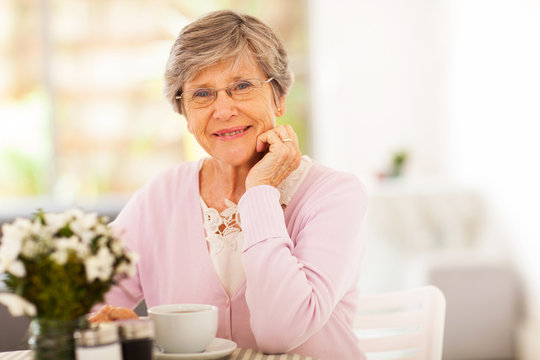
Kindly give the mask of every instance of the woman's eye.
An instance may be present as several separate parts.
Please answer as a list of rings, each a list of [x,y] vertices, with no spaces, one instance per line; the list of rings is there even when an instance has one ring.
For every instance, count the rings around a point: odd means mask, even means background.
[[[248,89],[252,87],[252,84],[248,81],[243,81],[236,83],[233,89],[233,90],[238,91],[244,90]]]
[[[210,91],[206,89],[202,89],[195,91],[193,94],[193,98],[201,98],[210,97],[211,95]]]

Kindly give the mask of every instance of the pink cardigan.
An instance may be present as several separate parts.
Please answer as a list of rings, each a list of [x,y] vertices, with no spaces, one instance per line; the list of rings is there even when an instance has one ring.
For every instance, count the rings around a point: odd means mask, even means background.
[[[246,192],[238,204],[245,245],[242,257],[246,278],[230,299],[222,286],[211,261],[205,241],[199,191],[199,168],[197,162],[188,162],[174,167],[156,177],[136,192],[114,222],[113,226],[130,248],[140,255],[136,276],[122,282],[123,291],[117,286],[106,295],[106,303],[133,308],[144,298],[148,307],[171,303],[208,303],[219,307],[218,337],[231,339],[243,348],[256,348],[269,353],[295,353],[327,360],[364,359],[351,326],[356,306],[357,291],[363,247],[360,234],[367,207],[367,198],[362,186],[354,176],[332,170],[315,163],[285,210],[280,207],[278,190],[270,186],[256,186]]]

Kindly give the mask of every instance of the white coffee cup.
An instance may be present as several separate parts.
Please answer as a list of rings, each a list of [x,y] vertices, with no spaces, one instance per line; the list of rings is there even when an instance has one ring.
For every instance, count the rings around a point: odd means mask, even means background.
[[[215,338],[217,332],[218,322],[218,309],[216,306],[203,304],[170,304],[156,306],[149,308],[148,313],[149,318],[153,320],[155,325],[155,341],[157,346],[165,353],[196,353],[204,351]]]

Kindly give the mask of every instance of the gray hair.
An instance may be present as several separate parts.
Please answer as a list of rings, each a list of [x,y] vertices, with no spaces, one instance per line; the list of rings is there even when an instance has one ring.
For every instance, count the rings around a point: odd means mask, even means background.
[[[174,98],[180,94],[184,83],[194,78],[199,71],[223,61],[237,58],[247,49],[254,57],[266,76],[275,78],[271,83],[276,100],[286,95],[293,83],[293,75],[288,66],[288,58],[284,47],[271,28],[253,16],[239,14],[229,10],[222,10],[213,12],[187,25],[181,32],[172,47],[166,67],[164,92],[166,97],[178,113],[182,114],[181,103]]]

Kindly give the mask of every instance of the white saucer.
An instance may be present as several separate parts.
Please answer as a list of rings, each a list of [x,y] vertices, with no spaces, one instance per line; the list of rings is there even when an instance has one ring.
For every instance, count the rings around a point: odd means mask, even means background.
[[[226,339],[220,338],[215,338],[205,351],[198,353],[164,353],[156,349],[154,353],[155,359],[173,360],[192,359],[203,359],[208,360],[213,359],[217,359],[221,358],[230,354],[235,350],[237,346],[235,342]]]

